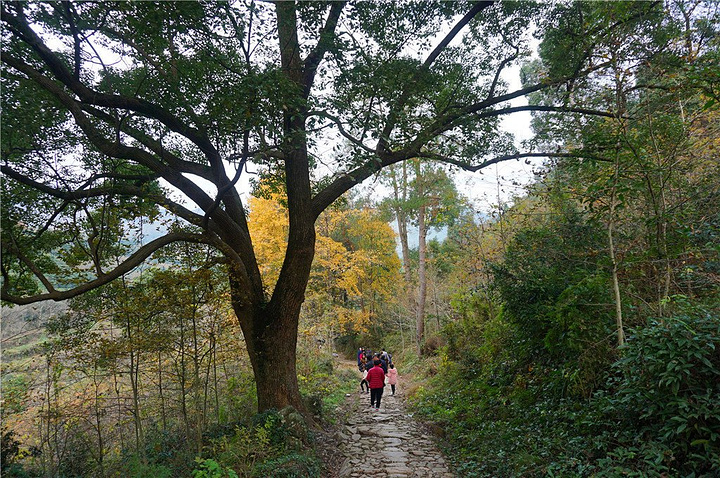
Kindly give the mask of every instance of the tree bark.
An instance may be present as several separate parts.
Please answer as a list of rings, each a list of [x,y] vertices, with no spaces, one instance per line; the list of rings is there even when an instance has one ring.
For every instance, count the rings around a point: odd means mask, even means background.
[[[279,410],[291,406],[304,413],[306,412],[299,393],[296,368],[296,352],[298,325],[296,318],[288,309],[283,309],[285,313],[274,316],[260,310],[255,314],[249,314],[244,310],[236,310],[240,321],[254,374],[256,385],[258,411],[273,409]]]
[[[408,222],[407,215],[404,209],[407,202],[407,167],[405,162],[401,163],[402,174],[398,181],[397,173],[394,166],[391,166],[390,171],[393,189],[395,203],[394,210],[396,217],[401,245],[401,250],[404,273],[405,280],[407,285],[411,284],[411,272],[409,252],[408,233],[407,222]]]
[[[300,57],[300,47],[297,32],[296,4],[290,1],[276,3],[276,10],[282,69],[285,76],[297,86],[298,100],[284,111],[282,148],[285,159],[284,167],[289,218],[288,241],[284,263],[269,302],[265,302],[262,296],[255,292],[251,301],[241,300],[245,294],[238,280],[231,275],[231,286],[233,297],[233,306],[242,328],[255,377],[259,411],[270,409],[281,409],[289,405],[301,411],[306,412],[301,400],[297,381],[296,366],[296,349],[299,318],[315,250],[315,232],[305,123],[307,115],[305,100],[310,91],[305,88],[305,73],[311,73],[305,69]]]
[[[426,294],[427,283],[426,276],[426,240],[427,228],[425,220],[426,208],[423,204],[419,209],[418,225],[419,229],[419,248],[418,271],[418,300],[416,314],[416,340],[419,354],[422,354],[422,349],[424,340],[425,328],[425,316]]]
[[[615,215],[617,203],[617,189],[620,173],[620,156],[621,144],[619,136],[615,148],[613,179],[611,190],[607,231],[608,246],[612,270],[611,272],[615,305],[618,346],[622,346],[625,342],[622,306],[618,275],[618,265],[615,248],[614,239],[614,228],[616,219]],[[616,63],[614,63],[616,94],[616,113],[617,119],[620,123],[620,128],[624,127],[623,126],[621,119],[625,112],[625,99],[621,84],[621,77]]]
[[[618,274],[618,265],[615,252],[614,239],[613,233],[614,229],[615,199],[613,189],[613,194],[607,232],[608,240],[608,245],[612,268],[612,279],[615,308],[618,345],[622,346],[625,341],[621,296],[620,292]]]

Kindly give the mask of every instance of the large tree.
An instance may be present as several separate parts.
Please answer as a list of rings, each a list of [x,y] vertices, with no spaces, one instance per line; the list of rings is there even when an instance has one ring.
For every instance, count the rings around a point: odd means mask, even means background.
[[[588,53],[612,31],[661,13],[658,3],[633,3],[603,24],[599,14],[588,25],[579,9],[574,22],[552,25],[579,35],[592,35],[592,41],[567,42],[564,67],[544,72],[535,83],[509,92],[501,71],[529,54],[528,23],[545,7],[523,2],[260,2],[245,0],[233,2],[2,2],[3,74],[2,172],[3,176],[2,300],[19,304],[71,298],[125,275],[171,242],[187,241],[212,245],[226,264],[233,308],[242,328],[255,375],[259,408],[302,407],[297,385],[295,360],[298,320],[315,251],[315,219],[341,195],[381,169],[412,158],[428,158],[475,171],[499,161],[523,157],[498,130],[500,117],[524,110],[609,114],[561,104],[510,106],[511,100],[568,82],[609,66]],[[249,231],[238,182],[251,172],[260,174],[263,183],[273,183],[286,195],[289,222],[286,254],[274,288],[264,284]],[[163,209],[178,219],[162,236],[149,242],[128,240],[128,225],[143,217],[155,220]]]

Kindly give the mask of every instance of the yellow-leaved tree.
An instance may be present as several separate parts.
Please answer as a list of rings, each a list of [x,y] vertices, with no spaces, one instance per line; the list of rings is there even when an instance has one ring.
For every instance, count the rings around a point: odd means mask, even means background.
[[[247,220],[259,267],[264,284],[276,284],[286,251],[288,232],[288,215],[287,208],[282,205],[280,196],[276,194],[268,198],[252,196],[248,201],[249,215]],[[268,295],[272,294],[272,290],[267,290]]]
[[[363,332],[395,303],[399,287],[402,283],[399,258],[395,249],[395,232],[372,208],[356,209],[347,207],[329,210],[322,214],[317,222],[316,251],[304,304],[300,332],[302,336],[327,344],[337,335]],[[250,208],[248,223],[265,283],[274,283],[279,273],[284,256],[287,234],[287,211],[280,196],[274,195],[268,198],[252,197],[249,202]]]

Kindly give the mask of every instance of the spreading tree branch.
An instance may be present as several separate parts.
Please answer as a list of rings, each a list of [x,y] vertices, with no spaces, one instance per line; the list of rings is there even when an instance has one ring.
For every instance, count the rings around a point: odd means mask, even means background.
[[[56,97],[71,113],[76,123],[83,131],[92,144],[102,153],[110,157],[130,160],[147,167],[160,175],[172,185],[185,194],[199,206],[205,212],[210,210],[214,202],[203,190],[179,171],[164,164],[147,151],[107,140],[100,131],[96,128],[85,114],[80,104],[72,98],[56,83],[25,63],[7,54],[2,54],[2,61],[25,74]],[[213,230],[239,250],[247,263],[255,264],[254,256],[244,214],[237,216],[237,221],[228,215],[226,211],[221,209],[216,209],[212,214],[213,222],[210,226]]]
[[[565,158],[588,159],[606,162],[613,160],[596,155],[579,152],[535,152],[519,153],[497,156],[493,158],[485,160],[478,164],[472,164],[443,155],[430,152],[420,152],[417,157],[425,158],[452,165],[469,172],[476,172],[491,165],[511,160],[516,160],[526,158]]]
[[[74,77],[59,56],[48,47],[30,26],[23,12],[23,2],[3,2],[2,11],[2,19],[29,47],[33,49],[53,74],[55,78],[77,95],[82,102],[97,106],[115,108],[134,111],[142,115],[159,121],[173,131],[185,137],[193,143],[209,158],[219,158],[219,154],[207,136],[201,131],[186,124],[182,120],[163,108],[146,100],[118,95],[101,93],[93,90]],[[13,15],[5,6],[9,4],[14,5],[17,14]]]
[[[339,18],[347,2],[345,1],[336,1],[331,3],[330,11],[323,27],[317,44],[304,61],[303,76],[303,97],[307,99],[313,86],[318,67],[324,56],[332,44],[335,37],[334,33],[338,23]]]
[[[0,290],[0,299],[17,305],[28,304],[48,300],[61,301],[75,297],[106,284],[128,273],[141,264],[155,252],[168,245],[175,242],[184,242],[203,243],[216,245],[210,236],[201,234],[195,234],[180,232],[168,234],[156,239],[141,247],[112,270],[88,282],[67,290],[56,290],[43,275],[37,276],[49,292],[28,296],[13,295],[8,289],[9,282],[5,280]],[[33,266],[30,270],[36,274],[37,267]]]
[[[397,100],[390,110],[388,117],[377,144],[376,151],[379,155],[389,150],[389,139],[397,123],[397,121],[409,98],[412,90],[412,86],[417,82],[420,75],[427,71],[437,58],[447,47],[450,43],[467,24],[484,9],[492,5],[495,1],[480,1],[475,4],[455,25],[428,56],[421,66],[408,81]]]

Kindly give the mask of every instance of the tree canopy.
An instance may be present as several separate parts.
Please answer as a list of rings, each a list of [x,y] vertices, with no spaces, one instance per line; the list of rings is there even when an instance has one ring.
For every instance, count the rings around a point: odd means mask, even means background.
[[[579,85],[587,86],[614,62],[602,52],[620,41],[631,45],[617,54],[633,54],[632,68],[641,69],[642,60],[674,45],[632,35],[638,25],[649,30],[667,21],[660,2],[552,5],[517,2],[256,2],[251,0],[225,3],[3,2],[2,172],[3,176],[2,300],[17,303],[72,298],[124,275],[170,243],[185,241],[211,245],[227,266],[233,308],[241,324],[255,374],[260,408],[300,406],[294,363],[298,319],[313,261],[316,219],[349,189],[386,167],[414,158],[428,158],[474,172],[502,160],[552,154],[578,156],[555,148],[520,152],[498,127],[500,118],[522,110],[610,118],[618,116],[604,105],[578,105],[560,93],[526,106],[512,106],[509,101],[535,93],[573,91]],[[248,227],[246,205],[237,184],[248,174],[258,183],[272,183],[288,200],[287,246],[274,287],[266,287]],[[502,79],[502,71],[532,54],[528,24],[537,23],[545,62],[535,65],[523,88],[511,91]],[[176,219],[163,236],[148,242],[134,240],[129,224],[157,218],[162,209]]]

